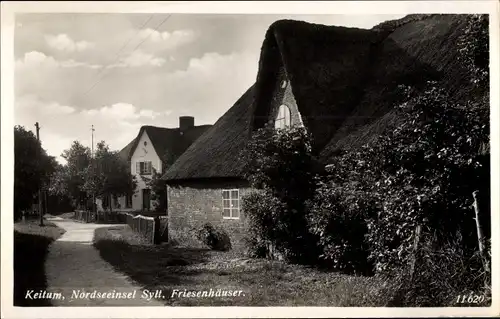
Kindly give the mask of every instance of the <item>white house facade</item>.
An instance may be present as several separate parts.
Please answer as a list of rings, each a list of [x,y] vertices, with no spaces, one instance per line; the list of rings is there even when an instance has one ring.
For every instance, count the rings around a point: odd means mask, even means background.
[[[202,134],[212,125],[208,125],[194,126],[194,117],[186,116],[179,117],[179,128],[166,128],[150,126],[142,126],[136,138],[120,152],[122,158],[127,161],[130,166],[130,172],[135,178],[137,183],[136,188],[133,194],[129,196],[123,196],[116,199],[111,199],[111,208],[115,211],[150,211],[155,210],[156,203],[152,198],[152,191],[148,182],[152,180],[155,172],[162,174],[164,169],[163,165],[162,158],[173,161],[178,157]],[[103,210],[102,206],[102,202],[98,199],[97,204],[98,211]]]

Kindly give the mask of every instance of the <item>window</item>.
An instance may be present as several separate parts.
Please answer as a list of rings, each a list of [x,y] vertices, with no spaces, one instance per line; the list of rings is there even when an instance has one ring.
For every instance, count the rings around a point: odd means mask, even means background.
[[[230,190],[222,190],[223,211],[222,214],[223,218],[228,219],[239,219],[239,190],[237,189],[232,189]]]
[[[126,202],[125,204],[126,208],[132,208],[132,196],[131,194],[127,194],[126,197]]]
[[[291,122],[291,116],[290,109],[285,105],[281,105],[279,108],[278,113],[276,117],[275,124],[275,128],[278,129],[283,129],[290,126]]]
[[[151,175],[152,173],[152,162],[150,161],[146,161],[144,162],[136,162],[136,173],[140,174],[141,175]]]

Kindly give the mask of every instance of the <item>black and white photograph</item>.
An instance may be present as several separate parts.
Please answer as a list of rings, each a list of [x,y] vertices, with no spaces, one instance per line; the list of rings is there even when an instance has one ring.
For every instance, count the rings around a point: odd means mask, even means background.
[[[322,315],[337,316],[348,308],[399,310],[406,316],[433,310],[453,310],[462,315],[500,315],[498,289],[498,167],[498,56],[498,2],[444,2],[440,10],[423,1],[406,7],[397,4],[357,2],[331,2],[320,10],[319,2],[308,11],[306,2],[261,2],[262,10],[244,10],[235,3],[154,2],[128,10],[125,2],[107,6],[81,2],[82,10],[71,9],[69,0],[62,10],[51,10],[38,3],[36,11],[18,2],[7,22],[2,22],[2,81],[2,127],[2,283],[2,306],[10,309],[2,317],[63,317],[88,317],[144,317],[171,316],[184,317],[217,316],[218,309],[234,309],[223,316],[251,316],[253,307],[261,307],[257,316],[315,316],[312,306],[323,309]],[[10,64],[11,80],[4,75],[4,63]],[[206,313],[196,313],[196,307],[209,307]],[[7,14],[2,3],[2,21]]]

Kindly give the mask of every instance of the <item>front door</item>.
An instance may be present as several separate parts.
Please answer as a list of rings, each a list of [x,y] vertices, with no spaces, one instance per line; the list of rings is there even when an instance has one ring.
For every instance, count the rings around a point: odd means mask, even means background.
[[[150,209],[151,191],[150,189],[143,189],[142,192],[143,192],[142,196],[143,200],[143,210],[145,211],[149,211]]]

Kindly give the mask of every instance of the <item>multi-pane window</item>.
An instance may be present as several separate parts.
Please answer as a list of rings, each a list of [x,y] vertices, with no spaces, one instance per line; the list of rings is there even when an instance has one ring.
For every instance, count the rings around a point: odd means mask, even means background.
[[[278,129],[283,129],[290,126],[291,122],[291,113],[289,108],[285,105],[281,105],[279,108],[278,113],[276,117],[275,124],[275,128]]]
[[[152,162],[150,161],[146,161],[142,162],[136,162],[136,172],[141,175],[151,175],[152,173]]]
[[[239,190],[237,189],[231,189],[229,190],[222,190],[223,211],[222,214],[223,218],[232,219],[238,219],[240,215],[239,212],[240,208],[239,201]]]

